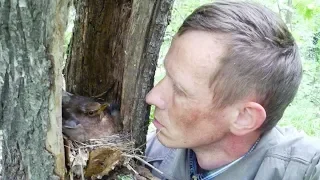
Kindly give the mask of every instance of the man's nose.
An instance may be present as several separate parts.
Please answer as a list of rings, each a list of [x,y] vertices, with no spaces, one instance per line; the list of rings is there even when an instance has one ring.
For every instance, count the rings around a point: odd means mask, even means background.
[[[163,80],[157,84],[147,95],[146,97],[146,101],[149,105],[153,105],[160,109],[165,109],[166,107],[166,103],[164,95],[165,94],[163,84]]]

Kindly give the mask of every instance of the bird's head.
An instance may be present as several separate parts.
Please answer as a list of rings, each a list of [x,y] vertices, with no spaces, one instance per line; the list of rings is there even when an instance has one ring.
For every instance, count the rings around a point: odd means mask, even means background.
[[[101,103],[92,98],[81,96],[74,95],[70,93],[65,92],[63,96],[62,110],[63,126],[63,133],[71,139],[79,141],[85,141],[89,139],[96,139],[104,136],[108,136],[115,133],[117,128],[115,126],[115,118],[110,110],[113,105],[105,102]],[[117,109],[112,111],[118,111]]]

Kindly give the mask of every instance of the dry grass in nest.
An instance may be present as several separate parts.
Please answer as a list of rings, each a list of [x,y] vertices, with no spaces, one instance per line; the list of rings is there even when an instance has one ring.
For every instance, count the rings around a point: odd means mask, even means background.
[[[130,135],[122,134],[116,134],[110,136],[98,139],[92,139],[83,143],[70,140],[65,137],[65,145],[67,166],[69,167],[69,179],[74,180],[79,179],[83,180],[88,179],[101,179],[102,177],[105,179],[153,179],[153,180],[158,179],[151,175],[150,171],[142,166],[138,166],[133,159],[138,160],[161,174],[163,173],[161,172],[145,161],[142,158],[139,154],[142,154],[140,149],[134,147],[134,142],[130,140]]]

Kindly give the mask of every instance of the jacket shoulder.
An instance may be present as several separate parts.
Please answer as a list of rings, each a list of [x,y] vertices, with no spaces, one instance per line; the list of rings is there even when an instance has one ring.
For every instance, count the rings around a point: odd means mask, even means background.
[[[273,138],[278,138],[278,142],[275,146],[271,147],[267,151],[260,167],[262,168],[273,167],[269,170],[276,176],[282,179],[320,179],[320,140],[317,138],[308,136],[303,133],[291,128],[280,128],[276,128],[277,133],[277,137]],[[265,175],[264,171],[260,171],[264,177]],[[259,178],[259,172],[258,175]]]
[[[269,156],[282,157],[286,159],[295,160],[307,163],[311,161],[314,157],[315,156],[320,153],[320,140],[319,138],[307,136],[305,133],[297,131],[296,129],[290,128],[281,128],[277,127],[276,129],[278,132],[278,137],[274,137],[279,139],[278,144],[272,147],[268,150],[266,155]]]

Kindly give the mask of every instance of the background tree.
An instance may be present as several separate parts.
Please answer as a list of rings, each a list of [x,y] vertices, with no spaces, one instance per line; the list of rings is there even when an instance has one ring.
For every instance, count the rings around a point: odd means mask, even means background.
[[[68,8],[68,1],[64,0],[51,1],[47,0],[28,1],[10,0],[0,0],[0,110],[0,121],[3,132],[3,146],[2,179],[54,179],[63,178],[64,174],[64,162],[63,145],[61,129],[61,93],[63,50],[63,36],[66,24]]]

